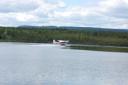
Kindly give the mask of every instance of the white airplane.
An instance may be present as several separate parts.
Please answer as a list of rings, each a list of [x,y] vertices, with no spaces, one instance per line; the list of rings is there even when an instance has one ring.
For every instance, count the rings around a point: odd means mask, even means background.
[[[69,40],[53,40],[53,44],[56,44],[65,45],[69,43]]]

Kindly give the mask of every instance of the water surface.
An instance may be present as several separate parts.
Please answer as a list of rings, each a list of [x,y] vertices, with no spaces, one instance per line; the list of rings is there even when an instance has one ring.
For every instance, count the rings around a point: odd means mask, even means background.
[[[47,44],[39,44],[13,43],[0,43],[0,85],[128,85],[128,53],[110,52],[91,51],[83,50],[63,49],[63,47],[57,45]]]

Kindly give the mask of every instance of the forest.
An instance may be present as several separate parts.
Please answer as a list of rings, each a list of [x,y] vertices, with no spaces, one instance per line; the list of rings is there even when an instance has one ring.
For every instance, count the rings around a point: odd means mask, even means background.
[[[69,40],[71,44],[78,44],[95,45],[102,45],[119,46],[128,46],[128,32],[110,31],[89,31],[85,29],[86,30],[82,30],[66,29],[62,28],[54,27],[54,29],[50,29],[46,27],[38,28],[39,29],[33,28],[26,28],[10,27],[0,27],[0,41],[3,42],[21,42],[38,43],[52,43],[52,41],[53,39],[58,40],[60,39],[65,40]]]

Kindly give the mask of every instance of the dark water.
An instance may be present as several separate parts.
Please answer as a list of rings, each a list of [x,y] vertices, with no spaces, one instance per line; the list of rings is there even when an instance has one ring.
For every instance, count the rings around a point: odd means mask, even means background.
[[[48,44],[35,44],[15,43],[0,43],[0,85],[128,85],[128,53],[109,52],[105,52],[91,51],[82,50],[64,49],[60,46]]]

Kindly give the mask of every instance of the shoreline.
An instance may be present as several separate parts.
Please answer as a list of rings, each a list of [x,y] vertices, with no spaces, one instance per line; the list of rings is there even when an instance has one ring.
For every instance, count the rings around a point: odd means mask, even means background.
[[[70,43],[65,46],[83,46],[96,47],[109,47],[122,48],[128,48],[128,46],[124,46],[112,45],[103,45],[89,44],[81,44],[83,43],[80,44]],[[18,41],[20,42],[16,41],[0,41],[0,43],[20,43],[33,44],[53,44],[53,42],[48,42],[50,43],[46,42],[24,42],[20,41],[22,42]],[[58,45],[59,45],[59,44],[58,43]]]
[[[114,46],[110,45],[112,46],[108,45],[110,46],[106,45],[94,45],[80,44],[68,44],[63,46],[65,47],[63,48],[73,49],[82,50],[86,50],[99,51],[112,52],[128,52],[128,46]],[[5,43],[9,44],[7,43],[16,44],[23,44],[34,45],[39,44],[37,45],[41,44],[39,45],[44,44],[57,45],[62,46],[59,44],[48,43],[44,43],[30,42],[15,42],[7,41],[9,42],[2,41],[4,42],[0,42],[1,45],[1,43]]]
[[[120,46],[109,46],[95,45],[71,45],[67,47],[71,48],[69,49],[73,49],[86,50],[99,51],[112,52],[128,52],[128,47]]]

